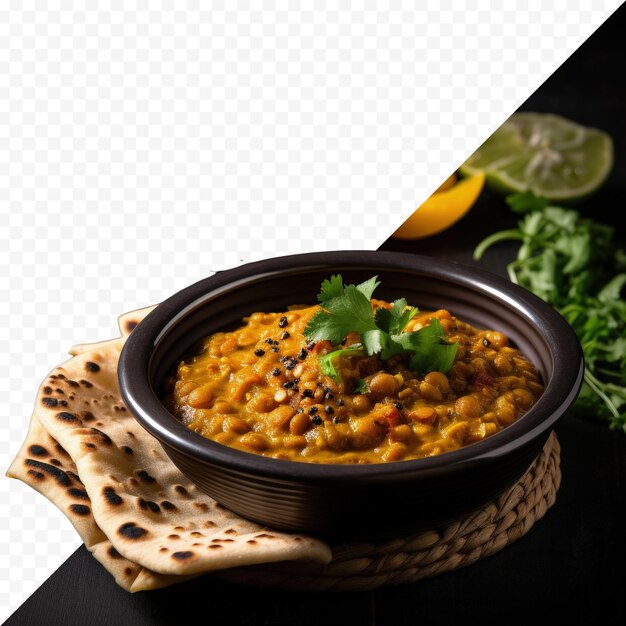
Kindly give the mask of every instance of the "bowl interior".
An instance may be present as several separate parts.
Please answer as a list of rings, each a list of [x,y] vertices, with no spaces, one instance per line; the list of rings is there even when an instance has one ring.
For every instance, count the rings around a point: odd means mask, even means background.
[[[375,297],[387,300],[405,297],[409,303],[423,311],[444,308],[462,320],[482,329],[490,329],[502,331],[536,366],[545,382],[550,382],[554,366],[547,321],[537,312],[530,310],[516,299],[467,277],[459,285],[460,275],[451,276],[447,279],[404,270],[382,270],[374,266],[356,269],[348,266],[334,266],[332,272],[342,274],[345,283],[359,283],[377,273],[381,284],[375,292]],[[199,340],[214,332],[231,329],[241,324],[242,318],[257,311],[281,311],[294,304],[315,304],[315,298],[322,281],[330,275],[327,268],[309,267],[251,277],[211,290],[197,299],[171,318],[157,338],[151,361],[150,383],[159,396],[161,381],[176,368],[184,356],[192,353]]]

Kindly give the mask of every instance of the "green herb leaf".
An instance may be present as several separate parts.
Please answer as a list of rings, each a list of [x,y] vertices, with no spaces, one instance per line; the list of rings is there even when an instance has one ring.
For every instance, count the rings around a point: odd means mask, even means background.
[[[376,285],[370,281],[359,286],[349,285],[342,287],[341,295],[330,295],[336,293],[337,285],[341,284],[341,276],[336,276],[334,282],[325,281],[326,287],[323,295],[317,296],[323,303],[323,308],[312,317],[304,331],[305,338],[310,341],[328,340],[339,344],[347,334],[354,331],[363,334],[369,331],[377,330],[373,315],[371,301],[365,294],[372,292]],[[371,345],[377,345],[375,338],[371,338]]]
[[[458,348],[458,344],[448,342],[441,324],[437,318],[431,318],[429,325],[417,331],[394,336],[393,340],[407,350],[413,353],[410,360],[410,367],[412,371],[423,373],[433,371],[447,372],[453,364]]]
[[[319,358],[322,372],[338,380],[340,376],[334,365],[335,360],[341,356],[367,356],[378,355],[384,360],[398,354],[411,353],[410,365],[417,371],[447,371],[452,365],[458,347],[446,341],[444,332],[438,320],[432,319],[430,325],[414,332],[403,332],[407,325],[419,310],[408,306],[405,298],[395,300],[390,309],[381,307],[374,313],[370,297],[379,284],[376,276],[358,285],[344,285],[342,277],[338,274],[323,282],[318,298],[322,307],[309,321],[304,331],[304,335],[308,341],[327,340],[338,344],[351,332],[359,333],[360,341],[357,350],[353,347],[337,350]]]
[[[613,243],[613,228],[582,216],[577,211],[553,206],[527,192],[509,197],[507,201],[516,211],[525,213],[517,228],[493,234],[478,245],[474,253],[475,258],[479,259],[489,247],[502,240],[519,240],[521,244],[516,259],[508,267],[509,275],[513,281],[532,291],[557,309],[572,326],[582,345],[586,366],[584,384],[576,405],[590,415],[594,415],[608,422],[612,427],[626,430],[626,300],[621,296],[626,283],[626,254]]]
[[[331,377],[338,382],[340,382],[341,378],[334,365],[334,361],[338,358],[343,357],[362,357],[366,356],[365,351],[357,347],[353,346],[353,347],[337,350],[322,356],[318,357],[318,359],[322,373]]]
[[[620,299],[622,290],[626,284],[626,274],[618,274],[608,283],[605,286],[598,294],[598,300],[603,303],[606,304]]]
[[[384,350],[389,341],[389,336],[383,331],[377,328],[365,331],[360,333],[361,340],[367,354],[370,355],[378,354]]]
[[[517,213],[524,213],[542,210],[549,205],[549,201],[544,198],[536,197],[531,191],[525,191],[507,196],[506,201],[513,211]]]
[[[357,285],[356,289],[362,293],[366,297],[368,301],[371,300],[373,293],[376,288],[381,283],[377,280],[377,276],[373,276],[373,277],[362,283]]]
[[[320,292],[317,297],[319,302],[323,303],[336,297],[343,295],[343,281],[341,275],[332,275],[330,279],[325,279],[322,284]]]
[[[411,319],[417,314],[418,310],[413,307],[408,307],[406,299],[403,298],[393,301],[392,309],[380,308],[376,311],[375,320],[377,326],[386,333],[391,334],[397,334],[401,333]]]

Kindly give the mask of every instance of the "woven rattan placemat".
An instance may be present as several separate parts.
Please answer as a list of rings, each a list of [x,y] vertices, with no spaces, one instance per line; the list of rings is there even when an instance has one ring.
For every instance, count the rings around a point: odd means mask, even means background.
[[[338,546],[333,549],[333,560],[326,566],[298,563],[282,563],[225,570],[217,574],[221,579],[258,586],[315,591],[335,590],[344,591],[370,590],[378,587],[412,582],[466,566],[495,553],[527,533],[554,503],[560,483],[560,448],[556,435],[552,432],[541,453],[521,479],[498,498],[470,515],[439,530],[422,531],[413,535],[376,544],[363,543]]]

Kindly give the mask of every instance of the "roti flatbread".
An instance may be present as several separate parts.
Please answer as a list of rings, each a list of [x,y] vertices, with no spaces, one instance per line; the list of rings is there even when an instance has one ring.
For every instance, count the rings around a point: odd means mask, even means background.
[[[187,580],[194,576],[170,576],[158,574],[126,559],[117,552],[95,521],[92,512],[88,511],[90,500],[71,457],[45,430],[34,416],[31,421],[26,439],[7,473],[10,477],[17,478],[45,496],[67,516],[74,526],[87,548],[94,556],[114,577],[118,585],[130,592],[159,588]]]
[[[313,538],[276,532],[237,516],[197,489],[171,462],[155,439],[139,426],[121,400],[117,379],[117,363],[125,338],[152,308],[126,314],[120,318],[122,338],[74,347],[71,359],[51,372],[40,388],[28,438],[8,472],[43,493],[66,513],[97,558],[121,581],[126,568],[138,573],[132,584],[122,584],[125,588],[159,586],[173,582],[173,578],[238,566],[289,560],[304,560],[326,563],[332,558],[328,544]],[[72,485],[62,484],[40,466],[33,465],[32,445],[44,448],[58,446],[66,452],[58,467],[46,453],[47,465],[57,468],[72,480]],[[126,561],[121,575],[113,572],[113,562],[117,566],[116,553]],[[41,479],[28,470],[44,475]]]

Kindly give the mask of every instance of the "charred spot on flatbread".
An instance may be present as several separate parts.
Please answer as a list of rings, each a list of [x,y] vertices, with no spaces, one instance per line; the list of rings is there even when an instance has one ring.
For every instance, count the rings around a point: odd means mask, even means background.
[[[91,510],[88,506],[80,504],[72,504],[69,508],[71,512],[81,516],[85,516],[90,514]]]
[[[148,473],[145,469],[140,469],[142,470],[137,470],[134,472],[137,477],[144,483],[149,484],[154,484],[156,481],[156,479]]]
[[[145,537],[148,533],[146,529],[139,526],[134,522],[128,522],[121,525],[118,529],[118,534],[126,539],[135,540],[141,539]]]
[[[122,497],[117,494],[114,488],[110,486],[106,486],[103,490],[103,495],[108,504],[115,506],[119,506],[124,502]]]
[[[118,559],[122,558],[122,556],[115,547],[111,545],[107,550],[107,554],[113,559]]]
[[[57,483],[63,486],[71,486],[72,481],[65,471],[53,465],[34,459],[26,459],[25,464],[49,475],[55,479]]]
[[[138,498],[137,502],[140,508],[145,511],[149,510],[153,513],[157,514],[161,513],[161,509],[159,505],[155,502],[150,500],[146,500],[142,498]]]
[[[37,444],[34,444],[30,446],[29,445],[28,452],[34,456],[46,456],[49,454],[46,448],[42,446]]]
[[[74,498],[82,500],[90,500],[89,496],[85,490],[81,488],[72,487],[68,489],[68,495]]]
[[[69,422],[82,423],[82,421],[77,416],[72,413],[63,411],[65,412],[60,412],[56,414],[57,419],[58,419],[64,422]]]

